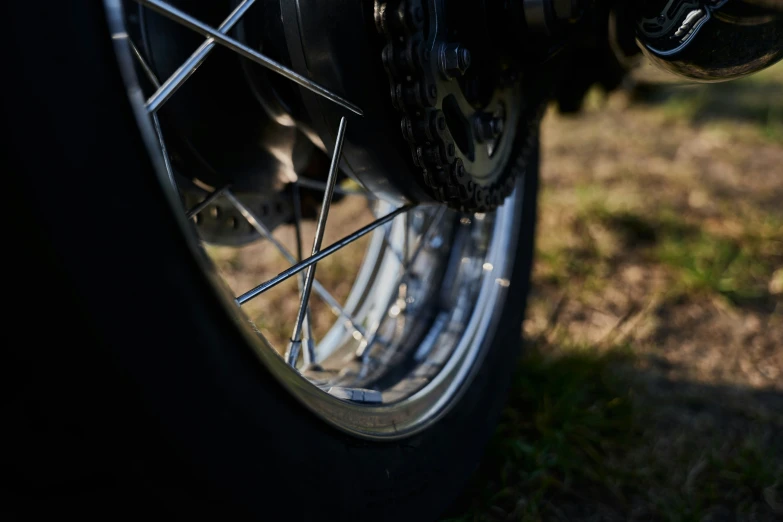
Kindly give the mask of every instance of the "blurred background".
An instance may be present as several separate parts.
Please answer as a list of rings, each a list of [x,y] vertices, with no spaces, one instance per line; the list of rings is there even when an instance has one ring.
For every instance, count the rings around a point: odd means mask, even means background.
[[[607,95],[596,87],[587,94],[582,113],[566,116],[551,108],[543,126],[543,160],[536,260],[524,334],[525,349],[502,422],[473,483],[449,515],[456,520],[783,520],[783,63],[755,76],[734,82],[702,85],[649,84],[660,79],[644,67],[619,90]]]

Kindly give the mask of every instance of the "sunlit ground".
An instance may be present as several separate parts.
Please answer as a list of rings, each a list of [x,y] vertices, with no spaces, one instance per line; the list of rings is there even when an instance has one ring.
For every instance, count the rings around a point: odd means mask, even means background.
[[[270,242],[257,241],[241,248],[208,246],[207,250],[233,293],[238,295],[271,278],[291,265]],[[244,311],[276,350],[283,353],[292,334],[299,304],[300,292],[297,278],[291,278],[243,306]],[[316,271],[316,278],[323,286],[342,306],[345,302],[361,264],[370,238],[368,234],[318,263]],[[374,220],[365,198],[358,196],[345,196],[331,208],[323,240],[324,248]],[[310,309],[314,339],[320,339],[336,321],[336,317],[317,292],[313,292]],[[275,237],[292,253],[296,255],[296,236],[292,224],[275,229]],[[311,219],[303,221],[302,228],[303,255],[310,256],[315,232],[315,222]]]

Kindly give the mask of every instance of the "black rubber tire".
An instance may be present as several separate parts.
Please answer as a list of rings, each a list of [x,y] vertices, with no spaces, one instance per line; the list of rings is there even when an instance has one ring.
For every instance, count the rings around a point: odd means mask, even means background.
[[[6,357],[2,365],[4,432],[9,435],[2,453],[5,520],[36,519],[49,512],[78,514],[82,518],[145,518],[166,513],[168,517],[285,520],[433,520],[454,500],[477,464],[505,400],[505,391],[520,348],[520,329],[528,287],[536,209],[537,173],[531,167],[526,176],[522,221],[508,305],[481,369],[458,404],[430,429],[400,442],[378,443],[347,436],[314,416],[288,394],[252,353],[190,252],[141,142],[117,67],[101,2],[96,0],[3,2],[6,25],[4,65],[11,74],[2,81],[3,172],[9,209],[5,258],[11,261],[4,299],[15,306],[6,325]]]

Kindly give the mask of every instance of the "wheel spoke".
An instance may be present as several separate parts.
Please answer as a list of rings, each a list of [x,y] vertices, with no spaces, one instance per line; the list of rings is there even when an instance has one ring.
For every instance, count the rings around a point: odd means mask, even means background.
[[[299,189],[300,185],[298,181],[292,182],[292,203],[295,225],[295,232],[297,256],[297,263],[303,259],[303,254],[302,245],[303,241],[301,227],[302,216],[301,209],[301,198]]]
[[[298,262],[294,256],[272,235],[272,233],[255,214],[234,195],[229,189],[224,192],[226,198],[234,205],[257,232],[272,244],[283,256],[286,260],[294,266],[303,263],[308,260]],[[333,311],[337,315],[344,318],[350,327],[364,338],[364,331],[358,323],[320,283],[316,280],[312,285],[316,292]],[[256,296],[255,295],[247,299],[238,301],[240,305]],[[294,275],[302,270],[301,269],[291,273]],[[283,280],[288,279],[286,276]]]
[[[461,215],[435,202],[420,202],[369,174],[347,167],[349,156],[378,145],[362,140],[355,124],[347,136],[347,120],[363,115],[364,102],[353,84],[331,80],[305,65],[284,60],[266,43],[248,37],[242,26],[264,14],[263,0],[232,0],[212,14],[176,0],[98,0],[105,6],[109,32],[123,80],[119,94],[128,98],[141,139],[161,175],[164,167],[176,193],[159,180],[189,239],[198,241],[192,255],[213,261],[203,268],[218,292],[233,287],[232,304],[216,293],[214,306],[225,309],[236,324],[247,329],[249,346],[273,378],[314,414],[347,433],[372,440],[400,440],[419,431],[452,405],[481,362],[494,325],[508,303],[508,286],[517,273],[507,250],[517,243],[525,201],[518,190],[496,214]],[[303,131],[331,160],[311,162],[310,169],[277,169],[271,181],[243,190],[233,180],[239,173],[213,166],[211,152],[232,158],[232,146],[210,130],[199,143],[179,133],[168,116],[175,106],[225,102],[224,98],[210,100],[189,91],[208,76],[225,85],[246,80],[212,70],[224,58],[286,85],[308,100],[334,108],[327,138]],[[143,36],[162,23],[171,45],[192,42],[175,61],[162,65]],[[269,136],[260,129],[238,129],[241,134],[274,148],[282,138],[286,159],[296,135]],[[497,106],[517,108],[516,94],[492,93]],[[502,116],[508,128],[525,114],[516,110]],[[263,177],[263,164],[246,175]],[[506,156],[496,155],[499,167],[505,165]],[[197,95],[190,100],[179,99],[187,92]],[[278,160],[291,167],[274,149]]]
[[[216,45],[213,38],[209,36],[191,55],[162,85],[157,86],[157,91],[146,101],[147,112],[154,113],[167,101],[196,70],[207,57]],[[222,34],[227,34],[253,4],[256,0],[244,0],[216,29]]]
[[[389,222],[402,213],[410,211],[416,205],[409,204],[400,207],[351,234],[334,243],[316,254],[296,264],[269,280],[244,293],[236,298],[237,303],[241,305],[251,300],[300,272],[315,263],[331,255],[381,226]]]
[[[128,38],[128,42],[135,57],[141,66],[146,75],[148,79],[153,85],[155,88],[159,88],[160,84],[158,78],[149,66],[143,56],[140,52],[138,48],[130,38]]]
[[[160,123],[157,114],[153,114],[152,120],[154,129],[160,146],[167,174],[172,185],[176,188],[176,182],[174,176],[173,170]],[[159,80],[142,55],[137,47],[129,37],[128,39],[129,44],[134,55],[150,81],[157,89],[160,85]]]
[[[292,183],[292,204],[294,216],[296,248],[296,261],[299,262],[303,260],[301,221],[302,221],[300,191],[298,182]],[[315,363],[314,337],[312,331],[311,314],[309,304],[308,304],[304,318],[302,336],[302,343],[306,346],[303,355],[303,360],[305,367]],[[305,277],[299,277],[300,292],[304,293],[305,281]],[[296,360],[294,356],[294,365]]]
[[[196,205],[186,212],[186,217],[190,219],[198,214],[206,208],[210,204],[222,195],[224,191],[228,189],[228,185],[219,188],[210,193],[204,200]]]
[[[347,123],[343,116],[340,122],[328,175],[322,204],[317,222],[315,235],[311,255],[315,256],[320,250],[332,201],[344,140]],[[296,321],[287,354],[287,361],[291,366],[295,366],[298,354],[296,347],[301,345],[302,326],[305,319],[317,263],[313,263],[307,269]],[[311,361],[315,359],[314,353],[310,357]]]
[[[421,238],[415,248],[408,260],[406,267],[396,280],[394,286],[399,288],[410,274],[411,268],[417,259],[426,244],[430,239],[433,232],[437,230],[437,225],[442,219],[446,209],[441,206],[436,212],[427,228],[422,234]],[[369,353],[369,349],[378,339],[378,333],[383,323],[384,319],[388,316],[388,312],[395,300],[399,298],[398,294],[392,293],[384,309],[386,311],[382,317],[370,327],[365,338],[357,348],[356,355],[360,359],[365,360],[365,356]]]
[[[363,114],[360,108],[296,72],[274,61],[236,40],[209,26],[167,3],[160,0],[136,0],[137,2],[154,10],[166,17],[207,37],[211,37],[215,42],[228,48],[240,55],[264,67],[277,73],[311,91],[361,116]]]
[[[176,182],[174,177],[174,173],[167,147],[164,138],[162,130],[158,116],[155,114],[153,117],[153,125],[160,145],[166,171],[170,182],[175,188],[177,187]]]
[[[383,241],[386,248],[388,248],[395,257],[402,267],[404,265],[404,259],[402,253],[396,249],[391,240],[391,233],[393,229],[393,221],[384,226]]]

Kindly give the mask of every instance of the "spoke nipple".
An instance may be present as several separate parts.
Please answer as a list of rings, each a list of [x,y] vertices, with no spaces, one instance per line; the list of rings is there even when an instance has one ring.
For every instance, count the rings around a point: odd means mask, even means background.
[[[295,367],[298,359],[301,348],[301,340],[291,340],[288,346],[284,357],[287,362],[290,366]]]
[[[342,387],[332,386],[326,391],[331,395],[340,399],[356,402],[371,404],[378,404],[382,403],[382,395],[379,391],[370,389]]]

